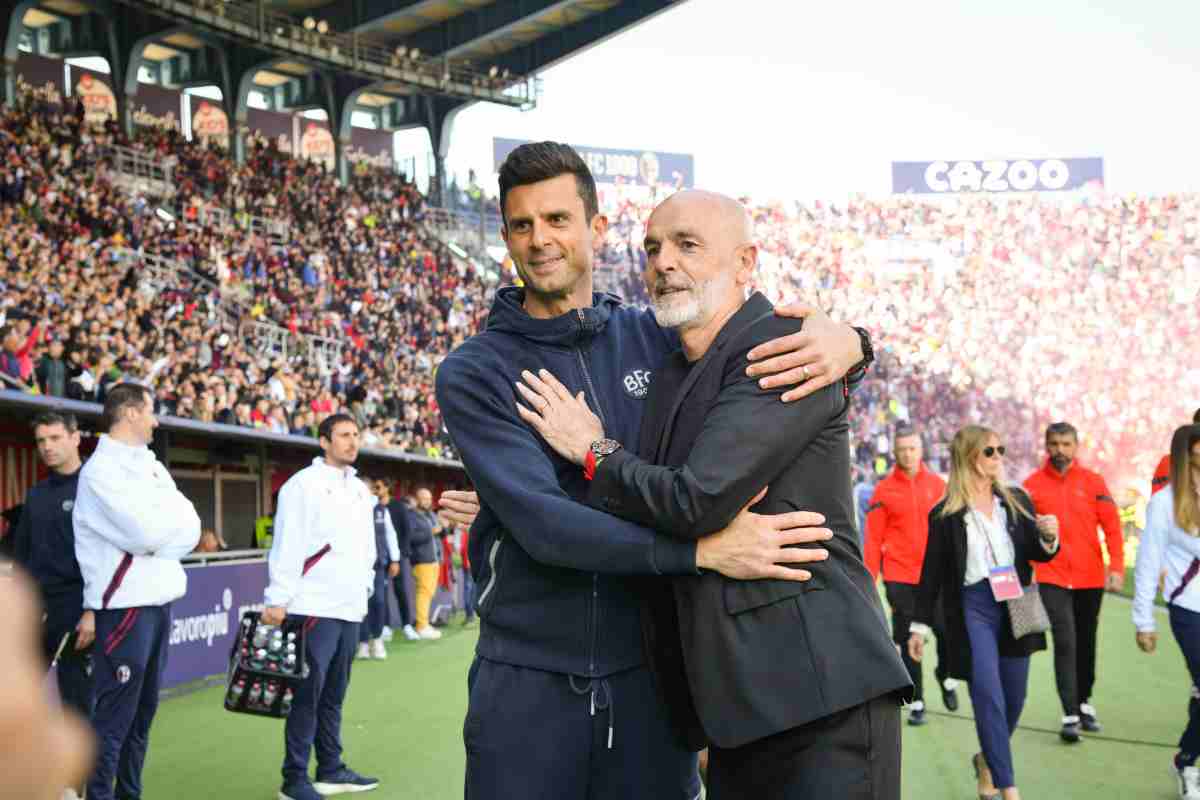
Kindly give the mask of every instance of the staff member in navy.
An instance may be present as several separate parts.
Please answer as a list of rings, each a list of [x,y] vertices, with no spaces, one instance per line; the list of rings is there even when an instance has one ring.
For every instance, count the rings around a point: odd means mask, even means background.
[[[70,413],[46,412],[36,417],[32,427],[39,456],[51,475],[30,489],[26,496],[23,512],[14,534],[15,561],[28,571],[39,587],[45,618],[43,626],[42,651],[47,669],[65,638],[70,637],[59,658],[56,681],[63,706],[72,708],[87,720],[91,718],[93,698],[90,649],[95,635],[95,612],[83,608],[84,580],[76,559],[72,516],[81,464],[80,435],[76,418]],[[71,798],[72,789],[65,796]]]
[[[145,386],[123,382],[111,388],[105,400],[103,417],[108,433],[102,436],[93,455],[80,471],[73,515],[76,555],[84,580],[84,608],[94,611],[96,644],[93,655],[95,702],[93,722],[99,741],[99,753],[87,790],[89,800],[133,799],[142,797],[141,775],[151,726],[158,704],[160,679],[166,664],[171,602],[186,594],[186,576],[179,560],[194,549],[200,538],[200,520],[191,502],[177,488],[168,471],[148,447],[158,424],[153,412],[153,395]]]
[[[357,657],[361,659],[373,658],[379,660],[388,658],[382,635],[388,611],[387,599],[388,579],[398,577],[400,569],[400,552],[397,533],[385,501],[374,489],[383,481],[375,481],[365,476],[361,479],[374,497],[373,526],[377,558],[374,568],[374,588],[368,603],[367,618],[361,623]]]
[[[351,416],[333,413],[319,427],[319,442],[324,454],[289,479],[280,490],[272,547],[268,559],[269,579],[261,621],[278,626],[289,617],[303,624],[307,632],[306,656],[310,676],[298,685],[285,728],[285,751],[279,800],[316,800],[323,795],[374,790],[380,781],[357,774],[343,763],[340,734],[342,707],[349,684],[351,665],[359,639],[359,626],[367,612],[368,597],[374,592],[376,551],[372,517],[376,502],[352,466],[360,446],[359,426]],[[315,743],[317,760],[316,783],[309,781],[308,762]]]

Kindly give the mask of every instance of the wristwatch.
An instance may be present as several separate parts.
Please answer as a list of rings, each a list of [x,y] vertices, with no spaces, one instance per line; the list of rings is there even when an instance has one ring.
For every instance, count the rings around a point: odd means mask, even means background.
[[[591,442],[589,448],[591,453],[594,458],[594,462],[598,466],[603,459],[620,449],[622,446],[618,441],[611,439],[605,438]]]
[[[847,374],[852,374],[866,369],[875,359],[874,353],[869,332],[864,327],[853,327],[852,329],[858,333],[860,340],[860,344],[863,355],[863,359],[852,367]]]

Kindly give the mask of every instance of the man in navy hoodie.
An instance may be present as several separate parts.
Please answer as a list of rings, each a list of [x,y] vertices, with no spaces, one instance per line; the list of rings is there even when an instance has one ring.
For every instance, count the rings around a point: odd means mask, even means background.
[[[679,347],[677,336],[658,327],[651,312],[624,306],[612,295],[592,294],[592,259],[608,225],[598,209],[594,179],[576,152],[567,146],[546,142],[517,147],[500,168],[503,235],[525,286],[500,289],[484,331],[450,354],[437,371],[437,396],[444,420],[480,497],[480,512],[472,530],[470,560],[475,567],[481,628],[476,657],[468,675],[469,705],[463,733],[467,751],[466,797],[565,800],[691,800],[700,794],[695,758],[673,729],[643,660],[638,581],[711,570],[739,579],[807,579],[808,572],[788,566],[826,558],[826,551],[786,546],[829,539],[820,516],[803,512],[761,517],[744,509],[727,528],[697,542],[681,542],[586,506],[587,482],[578,467],[555,454],[517,415],[514,388],[523,371],[548,370],[593,407],[613,439],[636,442],[650,379],[666,355]],[[811,333],[762,346],[767,354],[785,353],[759,366],[766,388],[809,380],[783,397],[809,393],[839,379],[863,358],[861,335],[818,316],[805,326]]]
[[[84,583],[75,552],[72,515],[81,465],[80,435],[76,418],[70,413],[46,412],[34,418],[33,431],[39,456],[50,472],[50,477],[29,489],[21,517],[14,535],[15,561],[27,569],[39,588],[44,608],[42,650],[47,668],[62,647],[56,674],[56,681],[63,704],[89,720],[93,706],[93,683],[91,675],[90,652],[95,633],[95,614],[83,608]]]

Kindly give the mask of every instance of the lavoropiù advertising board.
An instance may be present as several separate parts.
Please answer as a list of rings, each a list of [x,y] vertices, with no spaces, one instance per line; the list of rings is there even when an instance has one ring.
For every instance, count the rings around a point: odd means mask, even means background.
[[[268,578],[266,561],[248,563],[185,566],[188,584],[185,596],[172,603],[168,658],[162,685],[164,689],[210,676],[225,674],[230,650],[235,639],[238,622],[245,611],[263,609],[262,601]]]
[[[1043,159],[1004,159],[892,162],[893,192],[897,194],[992,193],[1060,191],[1077,191],[1091,184],[1102,185],[1104,176],[1102,158],[1047,158]]]

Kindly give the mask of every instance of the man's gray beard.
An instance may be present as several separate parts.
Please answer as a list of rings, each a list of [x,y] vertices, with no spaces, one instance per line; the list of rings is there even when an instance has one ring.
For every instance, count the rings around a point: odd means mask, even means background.
[[[680,328],[695,322],[701,312],[701,304],[693,292],[689,292],[688,302],[681,304],[662,305],[657,299],[653,302],[653,310],[657,324],[665,328]]]

